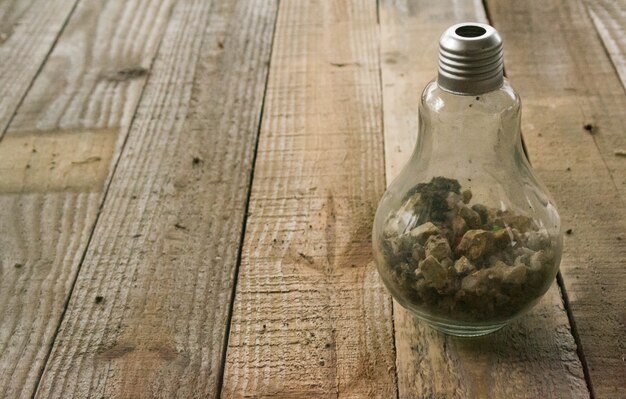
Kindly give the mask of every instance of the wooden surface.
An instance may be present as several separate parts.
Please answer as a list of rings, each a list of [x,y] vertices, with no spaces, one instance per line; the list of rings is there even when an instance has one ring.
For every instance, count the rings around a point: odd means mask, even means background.
[[[214,397],[219,386],[234,274],[241,232],[269,55],[275,7],[269,2],[253,7],[251,2],[217,1],[211,4],[201,1],[183,1],[176,3],[143,95],[145,101],[140,104],[95,229],[38,391],[38,397]]]
[[[36,387],[54,340],[102,202],[109,175],[113,169],[128,131],[151,64],[170,14],[171,1],[135,2],[106,2],[92,0],[79,3],[34,82],[28,81],[22,85],[31,87],[0,142],[0,239],[2,272],[0,283],[0,397],[30,397]],[[33,4],[24,13],[33,12],[42,5]],[[126,33],[134,27],[132,40]]]
[[[626,3],[622,1],[602,0],[585,0],[589,14],[601,39],[606,51],[609,55],[624,87],[626,87]]]
[[[375,2],[355,0],[329,6],[321,2],[282,2],[278,17],[269,79],[251,194],[250,205],[231,326],[223,393],[224,398],[247,396],[307,398],[333,395],[344,397],[393,397],[396,391],[391,302],[377,275],[372,259],[370,232],[377,201],[384,189],[381,107]]]
[[[154,397],[296,398],[626,398],[626,156],[626,94],[626,11],[623,2],[603,0],[546,1],[298,0],[128,0],[1,0],[0,9],[0,398],[131,398]],[[504,37],[506,72],[523,99],[522,129],[534,169],[555,196],[567,234],[559,279],[532,312],[496,334],[476,340],[453,339],[430,330],[392,300],[375,273],[370,246],[372,218],[382,192],[411,154],[417,128],[417,106],[422,87],[436,75],[437,38],[448,25],[467,20],[491,22]]]
[[[76,0],[3,0],[0,4],[0,61],[0,87],[2,87],[2,96],[0,96],[0,138],[6,129],[20,104],[53,47],[73,10]]]
[[[507,74],[516,84],[524,101],[523,129],[534,168],[555,196],[565,228],[573,231],[565,237],[565,250],[561,265],[561,272],[583,360],[587,365],[592,391],[597,398],[626,397],[626,292],[623,288],[626,280],[626,158],[615,156],[614,150],[626,147],[626,98],[618,77],[597,36],[592,34],[594,26],[585,13],[585,6],[579,1],[564,1],[554,0],[544,3],[544,9],[534,8],[527,3],[512,1],[498,1],[490,11],[496,26],[508,44],[505,59]],[[512,24],[518,18],[534,21],[533,28],[524,35],[519,35]],[[591,132],[584,125],[592,125]],[[549,62],[552,68],[544,67]]]

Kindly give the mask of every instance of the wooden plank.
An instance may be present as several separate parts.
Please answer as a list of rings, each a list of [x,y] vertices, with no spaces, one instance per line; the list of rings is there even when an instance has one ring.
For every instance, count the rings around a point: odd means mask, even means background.
[[[98,213],[110,172],[115,164],[142,91],[147,74],[168,20],[172,1],[107,2],[86,0],[79,5],[0,143],[0,291],[0,397],[31,397],[46,360]]]
[[[613,155],[614,149],[626,147],[625,123],[626,115],[626,96],[581,1],[553,1],[544,2],[497,1],[489,4],[490,14],[508,44],[505,56],[508,74],[520,90],[524,103],[523,129],[534,166],[555,197],[566,229],[573,229],[565,238],[565,248],[561,271],[594,394],[598,398],[622,398],[626,390],[626,365],[623,360],[626,349],[626,292],[623,288],[626,283],[624,264],[626,257],[626,159]],[[590,133],[582,126],[591,122],[594,127]]]
[[[456,398],[583,398],[588,396],[582,369],[556,282],[537,307],[530,313],[499,332],[492,335],[472,340],[455,339],[433,331],[415,318],[406,310],[394,302],[394,312],[399,392],[399,398],[423,398],[427,397]],[[437,73],[438,36],[450,25],[464,21],[487,22],[481,1],[460,3],[452,1],[381,1],[381,46],[387,181],[391,182],[408,160],[414,148],[418,123],[418,108],[421,91]],[[505,41],[505,53],[512,44]]]
[[[626,88],[626,3],[622,1],[600,0],[585,0],[586,5],[593,22],[606,50],[608,53],[621,80],[623,88]]]
[[[328,1],[282,1],[280,7],[250,205],[230,334],[222,396],[226,398],[258,397],[295,398],[390,398],[396,396],[391,303],[372,262],[371,225],[378,200],[384,187],[376,2],[362,0]]]
[[[116,398],[169,397],[216,397],[219,387],[233,283],[241,235],[276,12],[276,1],[193,1],[177,1],[134,121],[86,254],[66,313],[39,388],[37,397]]]
[[[65,24],[71,14],[77,0],[7,0],[0,2],[0,85],[2,89],[0,97],[0,139],[4,133],[9,123],[55,43]]]

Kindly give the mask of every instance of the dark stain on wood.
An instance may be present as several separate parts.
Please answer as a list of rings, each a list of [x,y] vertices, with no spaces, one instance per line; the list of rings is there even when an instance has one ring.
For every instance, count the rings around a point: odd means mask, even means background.
[[[148,74],[148,69],[140,66],[133,66],[131,67],[124,68],[113,71],[105,72],[102,75],[103,78],[110,81],[121,82],[139,78],[144,76]]]

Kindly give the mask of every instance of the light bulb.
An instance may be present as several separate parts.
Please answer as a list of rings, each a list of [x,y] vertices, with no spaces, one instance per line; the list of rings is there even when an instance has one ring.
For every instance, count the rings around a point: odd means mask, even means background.
[[[463,336],[483,335],[497,330],[532,307],[548,289],[557,273],[562,251],[562,237],[560,219],[551,196],[535,175],[523,151],[520,130],[520,97],[503,76],[502,40],[492,26],[475,23],[462,23],[451,27],[440,37],[439,76],[424,89],[419,107],[419,132],[414,152],[408,163],[386,191],[377,210],[373,231],[373,248],[379,272],[386,286],[398,302],[435,328],[449,334]]]

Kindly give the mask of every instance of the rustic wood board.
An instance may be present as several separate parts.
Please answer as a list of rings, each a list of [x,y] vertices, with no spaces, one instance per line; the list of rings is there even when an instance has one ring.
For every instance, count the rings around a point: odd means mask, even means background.
[[[439,397],[444,398],[582,398],[589,397],[573,337],[570,332],[567,317],[556,282],[537,307],[528,315],[497,333],[474,340],[455,339],[433,331],[415,318],[406,310],[394,302],[394,313],[399,392],[399,398]],[[421,91],[437,72],[438,39],[445,29],[452,24],[465,21],[487,22],[481,1],[461,3],[449,1],[383,1],[380,6],[381,26],[381,49],[387,182],[391,181],[400,171],[412,153],[417,135],[418,109]]]
[[[18,110],[0,144],[0,249],[0,397],[31,397],[49,352],[98,213],[108,177],[117,159],[159,42],[169,16],[172,1],[110,2],[84,0],[77,7],[41,71]],[[33,35],[29,40],[38,41],[41,36]],[[50,8],[48,12],[61,12]]]
[[[222,398],[262,397],[291,398],[390,398],[396,396],[391,300],[383,287],[372,262],[371,225],[378,200],[384,189],[384,175],[376,2],[369,1],[282,1],[280,6],[246,230],[231,326]]]
[[[626,391],[626,292],[623,288],[626,281],[624,262],[626,258],[626,158],[614,156],[613,149],[626,147],[625,126],[626,98],[618,77],[594,30],[593,24],[581,1],[553,1],[543,2],[494,1],[488,3],[493,22],[507,43],[505,54],[506,71],[519,90],[524,103],[523,130],[535,169],[554,195],[566,229],[572,229],[572,233],[565,236],[565,248],[561,271],[572,314],[593,392],[596,398],[623,398]],[[590,133],[584,127],[588,122],[594,126]]]
[[[437,38],[448,25],[465,20],[488,21],[482,1],[383,0],[379,3],[363,0],[210,0],[140,0],[129,2],[82,0],[5,0],[0,6],[0,228],[0,397],[49,397],[154,397],[391,398],[621,398],[626,390],[626,273],[626,159],[615,152],[626,150],[624,5],[606,0],[485,1],[491,21],[505,38],[506,71],[524,100],[523,129],[535,170],[554,194],[567,230],[561,280],[529,315],[496,334],[471,341],[446,337],[421,324],[390,298],[375,272],[370,247],[371,221],[381,193],[411,155],[417,131],[417,107],[421,90],[436,73]]]
[[[605,48],[608,53],[621,80],[623,86],[626,90],[626,2],[610,0],[585,0],[589,14],[591,17]]]
[[[77,0],[5,0],[0,3],[0,87],[2,91],[0,98],[0,138],[3,135],[15,112],[42,66],[71,14]]]
[[[276,13],[276,1],[203,1],[177,1],[146,87],[81,268],[62,324],[38,389],[38,397],[112,398],[173,397],[216,397],[219,389],[235,272],[250,181],[250,176]]]

